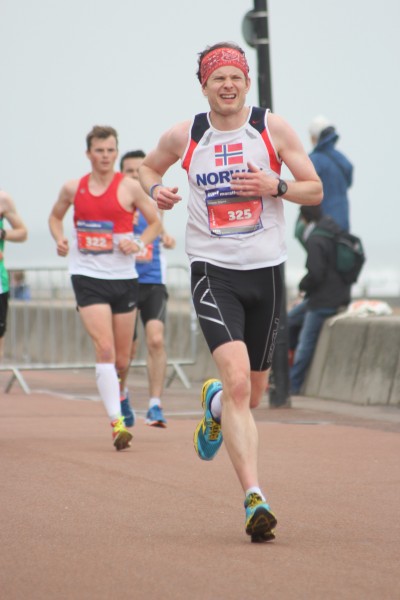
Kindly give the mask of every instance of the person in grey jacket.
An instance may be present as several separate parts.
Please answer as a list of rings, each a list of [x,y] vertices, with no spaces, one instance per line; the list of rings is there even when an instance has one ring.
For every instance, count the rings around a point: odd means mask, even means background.
[[[313,356],[319,334],[325,320],[329,317],[337,313],[340,308],[348,305],[350,301],[350,285],[345,283],[336,268],[336,254],[335,241],[331,238],[318,234],[315,227],[337,234],[341,229],[331,217],[322,215],[321,205],[316,206],[302,206],[300,210],[300,221],[304,227],[298,230],[299,240],[304,246],[307,253],[306,266],[307,272],[299,284],[300,293],[304,295],[304,299],[293,307],[288,314],[289,349],[294,353],[290,374],[291,394],[299,394]]]
[[[335,148],[339,136],[333,124],[326,117],[318,116],[313,119],[309,127],[309,132],[314,149],[309,156],[323,184],[324,194],[322,205],[322,214],[331,216],[343,230],[350,231],[350,223],[348,191],[353,181],[353,166],[346,156]]]

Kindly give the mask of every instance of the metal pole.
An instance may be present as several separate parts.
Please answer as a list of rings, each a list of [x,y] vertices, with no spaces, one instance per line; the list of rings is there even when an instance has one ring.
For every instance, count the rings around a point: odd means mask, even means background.
[[[286,305],[287,299],[286,294],[285,271],[284,263],[280,266],[283,285],[282,301],[281,305],[279,329],[273,359],[269,388],[269,402],[272,407],[290,406],[288,350],[287,312]],[[248,14],[254,21],[254,37],[253,42],[257,52],[258,67],[259,106],[273,109],[269,44],[268,17],[267,0],[254,0],[254,10]]]
[[[254,28],[258,67],[258,81],[259,103],[261,107],[273,109],[270,62],[269,45],[268,17],[267,0],[254,0]]]

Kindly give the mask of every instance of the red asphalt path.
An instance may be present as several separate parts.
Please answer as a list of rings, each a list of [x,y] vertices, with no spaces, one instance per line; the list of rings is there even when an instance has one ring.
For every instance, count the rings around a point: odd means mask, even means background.
[[[167,390],[164,405],[168,418],[168,429],[160,430],[146,426],[142,417],[147,400],[144,385],[136,391],[137,422],[131,449],[116,453],[111,442],[111,431],[101,403],[83,399],[66,399],[60,381],[73,388],[74,376],[62,373],[48,375],[33,374],[30,383],[33,394],[25,395],[15,385],[9,394],[0,393],[1,508],[0,597],[5,600],[104,600],[127,597],[136,600],[248,600],[398,600],[400,596],[400,428],[360,419],[346,419],[318,411],[261,408],[257,414],[260,443],[260,470],[263,488],[278,519],[277,540],[267,544],[251,544],[244,531],[243,496],[224,447],[212,463],[200,462],[191,445],[199,408],[198,387],[188,392],[177,382]],[[95,395],[93,372],[84,377],[90,394]]]

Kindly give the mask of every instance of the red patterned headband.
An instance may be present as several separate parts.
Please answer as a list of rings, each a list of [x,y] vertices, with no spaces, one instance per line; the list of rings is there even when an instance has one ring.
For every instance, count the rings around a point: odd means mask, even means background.
[[[201,84],[204,85],[212,73],[218,68],[226,66],[233,66],[239,68],[247,78],[249,72],[249,68],[244,54],[233,48],[219,48],[212,51],[205,56],[201,62],[200,68]]]

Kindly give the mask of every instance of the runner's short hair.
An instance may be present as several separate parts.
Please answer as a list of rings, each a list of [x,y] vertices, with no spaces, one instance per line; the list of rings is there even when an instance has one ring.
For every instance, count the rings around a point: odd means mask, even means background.
[[[95,125],[90,132],[86,135],[86,141],[87,151],[90,151],[92,141],[96,138],[99,139],[106,139],[112,136],[116,139],[118,147],[118,136],[117,132],[113,127],[109,126],[105,126]]]
[[[145,155],[144,151],[139,149],[140,150],[135,150],[126,152],[121,158],[120,161],[120,171],[122,171],[124,162],[126,159],[137,158],[145,158],[146,154]]]

